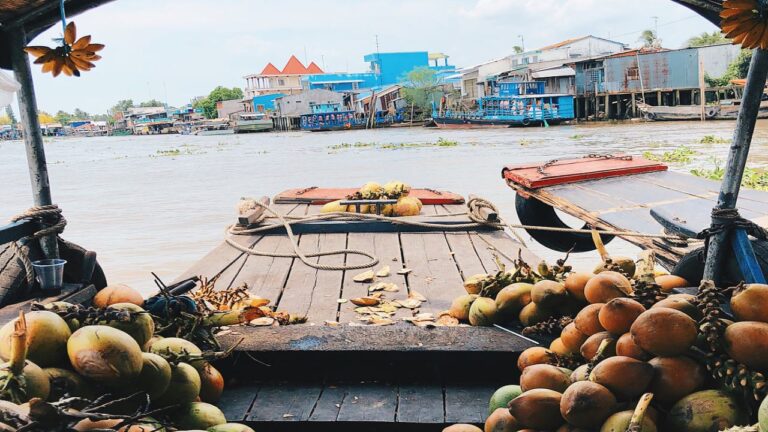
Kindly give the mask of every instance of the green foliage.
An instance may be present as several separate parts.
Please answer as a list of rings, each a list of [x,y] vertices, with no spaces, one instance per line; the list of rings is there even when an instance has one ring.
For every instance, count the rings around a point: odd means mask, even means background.
[[[433,102],[438,102],[443,93],[440,90],[441,81],[433,70],[427,67],[420,67],[414,69],[406,75],[401,92],[409,105],[414,105],[421,113],[431,112],[431,107]]]
[[[62,110],[59,110],[54,117],[56,122],[63,124],[61,125],[66,125],[74,119],[72,114],[66,112]]]
[[[202,108],[206,118],[212,119],[217,117],[216,103],[220,101],[228,100],[243,99],[243,93],[240,88],[234,87],[230,89],[222,86],[218,86],[213,90],[212,90],[208,96],[199,100],[194,103],[194,108]]]
[[[134,102],[130,98],[125,100],[121,100],[116,103],[113,107],[109,109],[108,113],[114,118],[118,114],[126,111],[130,108],[135,107]]]
[[[736,79],[741,79],[746,78],[751,60],[752,56],[752,51],[748,50],[742,50],[735,60],[729,65],[724,75],[718,78],[711,77],[707,74],[705,74],[705,80],[708,86],[713,87],[720,87],[729,85],[731,80]]]
[[[661,39],[658,38],[656,32],[650,29],[648,30],[644,30],[641,34],[638,40],[643,43],[644,48],[657,48],[661,46]]]
[[[155,99],[152,99],[147,101],[139,103],[139,107],[164,107],[165,105],[164,103],[159,101]]]
[[[8,118],[9,122],[8,124],[15,126],[17,124],[17,120],[13,111],[13,110],[9,104],[7,107],[6,105],[6,117]]]
[[[76,107],[72,115],[73,120],[88,120],[90,119],[90,115],[86,112],[77,108]]]
[[[574,140],[578,140],[584,138],[585,136],[586,135],[578,134],[574,134],[576,135],[572,135],[570,138]]]
[[[513,50],[515,54],[518,54],[523,53],[523,48],[520,46],[513,46]]]
[[[660,154],[653,153],[649,151],[644,152],[643,156],[645,159],[670,163],[690,163],[694,157],[699,153],[694,150],[685,146],[681,146],[672,151],[667,151]]]
[[[712,135],[706,135],[699,140],[699,143],[704,144],[714,144],[729,143],[732,141],[731,140],[719,137]]]
[[[699,35],[689,38],[686,44],[686,47],[700,47],[718,44],[728,42],[728,39],[726,39],[722,32],[716,30],[711,33],[704,32]]]
[[[741,184],[744,187],[759,190],[768,190],[768,174],[765,170],[746,167],[744,173]],[[714,163],[715,166],[711,169],[704,168],[692,169],[690,172],[694,175],[712,180],[721,181],[725,174],[725,170],[719,160],[715,160]]]
[[[329,146],[329,150],[335,151],[353,149],[363,149],[367,148],[376,149],[384,149],[395,150],[411,148],[440,147],[455,147],[459,145],[458,141],[449,140],[439,137],[437,141],[433,143],[428,142],[426,143],[421,142],[409,143],[387,143],[385,144],[373,142],[357,142],[353,144],[345,143]]]

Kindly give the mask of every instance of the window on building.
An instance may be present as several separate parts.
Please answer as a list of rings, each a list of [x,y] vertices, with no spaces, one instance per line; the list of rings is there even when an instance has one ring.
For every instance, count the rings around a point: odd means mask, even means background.
[[[636,65],[635,67],[629,67],[626,71],[626,76],[627,80],[639,80],[639,69]]]
[[[298,103],[296,104],[301,103],[303,102],[300,100],[296,100],[295,103]]]
[[[522,59],[522,63],[525,64],[529,64],[529,59],[530,58],[526,57]]]
[[[285,84],[285,80],[283,79],[278,79],[278,83],[280,86],[284,86]]]

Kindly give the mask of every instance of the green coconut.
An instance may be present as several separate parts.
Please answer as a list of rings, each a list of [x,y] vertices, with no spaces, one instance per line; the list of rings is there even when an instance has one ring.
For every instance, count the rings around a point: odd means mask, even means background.
[[[451,306],[449,310],[449,314],[453,317],[461,321],[467,321],[469,318],[469,314],[472,303],[479,297],[475,294],[466,294],[455,298],[452,302]]]
[[[600,429],[600,432],[625,432],[629,426],[633,412],[632,410],[618,412],[608,417]],[[657,430],[656,426],[652,419],[647,414],[643,418],[641,425],[640,432],[656,432]]]
[[[497,312],[496,303],[493,299],[485,297],[478,297],[472,304],[470,308],[469,319],[469,323],[474,326],[491,326],[495,323],[497,318],[496,316]]]
[[[33,398],[38,398],[45,400],[49,397],[50,391],[50,382],[46,373],[41,368],[31,361],[27,360],[19,376],[22,378],[24,394],[27,396],[21,399],[25,402]],[[13,377],[11,370],[10,372],[11,363],[7,362],[0,365],[0,388],[4,388]]]
[[[489,409],[488,411],[489,415],[499,408],[507,408],[510,401],[514,399],[522,393],[522,388],[518,385],[505,385],[496,390],[491,397],[489,403]]]
[[[53,312],[45,311],[33,311],[25,314],[26,326],[26,343],[28,348],[27,359],[41,367],[57,366],[65,363],[67,340],[72,334],[68,325],[60,316]],[[11,336],[14,331],[14,326],[17,318],[6,323],[0,330],[0,358],[7,361],[11,355]]]
[[[765,398],[760,405],[758,412],[758,419],[759,429],[762,431],[768,431],[768,398]]]
[[[206,432],[256,432],[251,428],[242,424],[234,423],[228,423],[209,427]]]
[[[142,367],[141,372],[136,382],[139,390],[146,392],[150,397],[151,400],[158,398],[168,389],[171,382],[172,370],[171,366],[165,359],[158,355],[153,353],[142,353]]]
[[[748,424],[750,418],[745,410],[745,404],[739,402],[734,396],[719,390],[704,390],[689,395],[676,402],[666,417],[665,430],[680,432],[708,432],[714,430],[722,430],[734,426]]]
[[[159,397],[155,403],[156,406],[163,407],[173,405],[189,403],[195,401],[200,394],[201,384],[200,376],[197,370],[187,363],[180,362],[174,367],[172,367],[171,378],[168,390]]]
[[[144,347],[154,334],[155,326],[154,321],[149,313],[142,313],[133,316],[130,320],[123,321],[117,320],[108,321],[103,323],[104,324],[123,331],[127,333],[136,340],[140,347]],[[108,309],[133,312],[146,312],[141,307],[131,303],[119,303],[108,306]]]
[[[67,369],[57,368],[45,368],[43,370],[49,379],[50,389],[49,401],[57,401],[66,395],[72,397],[78,397],[91,398],[95,395],[93,389],[89,383],[79,375],[72,371]]]
[[[566,304],[568,300],[568,293],[563,283],[549,280],[541,280],[535,284],[531,292],[531,298],[534,303],[546,309],[553,309]]]
[[[72,303],[61,301],[54,302],[48,303],[44,305],[45,310],[65,310],[69,308],[76,306]],[[72,333],[80,328],[80,320],[76,318],[70,318],[65,320]]]
[[[84,326],[71,335],[67,343],[67,352],[72,366],[81,376],[107,386],[115,386],[126,385],[139,376],[143,365],[140,347],[132,337],[123,331],[104,325]]]
[[[203,352],[193,343],[182,338],[170,337],[154,341],[151,345],[149,352],[157,354],[167,359],[181,355],[199,355]],[[190,363],[190,364],[199,369],[203,367],[206,362],[202,360],[198,360]]]
[[[226,417],[220,409],[213,405],[203,402],[193,402],[183,405],[173,412],[173,419],[176,426],[183,429],[206,429],[210,427],[226,424]]]
[[[531,302],[531,292],[534,286],[528,283],[514,283],[503,288],[496,296],[496,302],[499,320],[503,322],[510,321],[516,319],[523,307]]]

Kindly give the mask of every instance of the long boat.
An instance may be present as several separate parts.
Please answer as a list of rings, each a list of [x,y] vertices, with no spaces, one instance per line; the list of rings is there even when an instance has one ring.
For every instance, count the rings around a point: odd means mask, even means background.
[[[274,126],[272,120],[268,118],[262,113],[241,113],[234,122],[234,133],[264,132],[272,130]]]
[[[638,103],[638,108],[640,112],[646,120],[659,121],[701,120],[702,110],[700,105],[672,106],[653,106],[642,103]],[[740,107],[740,101],[726,100],[714,105],[707,105],[704,109],[704,116],[705,120],[736,120]],[[758,118],[763,119],[768,118],[768,101],[763,101],[758,112]]]
[[[300,126],[301,130],[316,132],[323,131],[334,131],[358,129],[389,127],[397,121],[402,119],[399,115],[392,115],[385,111],[376,111],[373,118],[368,115],[363,115],[351,110],[346,110],[338,103],[332,103],[330,104],[317,104],[312,106],[312,113],[306,114],[300,116]]]
[[[573,96],[565,94],[551,94],[545,93],[545,83],[536,81],[529,82],[499,82],[498,94],[477,99],[477,109],[470,111],[453,110],[433,109],[433,120],[438,128],[466,128],[489,127],[500,128],[516,126],[529,126],[547,124],[556,124],[574,119]]]

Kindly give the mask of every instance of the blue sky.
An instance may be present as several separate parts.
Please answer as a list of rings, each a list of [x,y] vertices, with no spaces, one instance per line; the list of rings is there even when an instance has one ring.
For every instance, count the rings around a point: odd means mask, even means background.
[[[590,34],[618,40],[636,47],[640,31],[653,27],[657,16],[659,34],[665,47],[679,48],[690,36],[716,28],[686,8],[667,0],[392,0],[386,2],[362,0],[118,0],[75,17],[79,35],[91,34],[94,41],[107,45],[96,68],[79,78],[43,76],[35,65],[35,78],[39,109],[54,113],[60,109],[70,111],[79,108],[91,113],[103,113],[118,100],[130,98],[137,102],[153,98],[178,106],[188,102],[192,97],[206,94],[217,85],[243,87],[243,75],[259,72],[268,61],[281,68],[293,52],[302,60],[314,60],[327,71],[364,71],[363,54],[376,51],[375,38],[378,34],[380,51],[428,50],[447,53],[456,66],[467,66],[509,54],[520,41],[517,35],[524,34],[526,48],[532,49],[572,37]],[[34,44],[52,45],[51,38],[61,36],[61,26],[55,26],[36,38]]]

